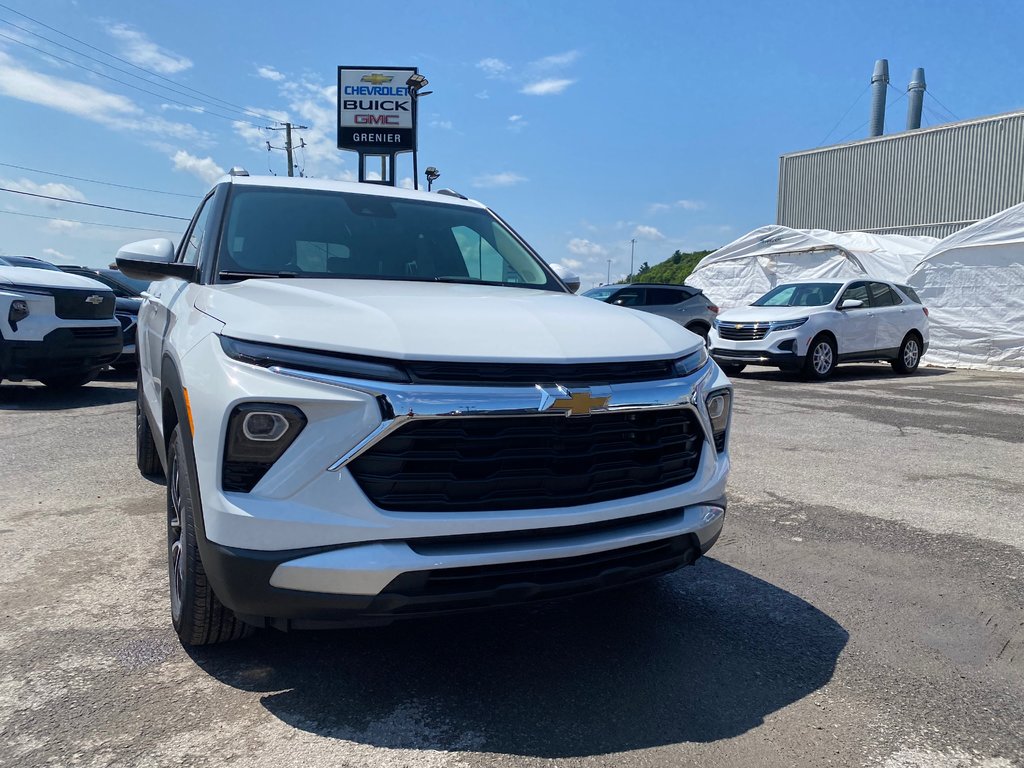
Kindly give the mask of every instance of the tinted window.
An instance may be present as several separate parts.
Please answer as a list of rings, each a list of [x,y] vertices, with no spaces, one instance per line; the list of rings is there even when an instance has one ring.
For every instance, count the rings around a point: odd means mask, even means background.
[[[914,289],[909,286],[905,285],[899,285],[900,290],[909,298],[914,302],[919,304],[923,303],[918,295]]]
[[[670,288],[646,288],[646,305],[670,305],[679,303],[688,298],[690,295],[679,290]]]
[[[204,202],[195,219],[195,223],[190,232],[181,257],[180,261],[187,264],[194,264],[197,262],[200,249],[208,222],[209,216],[212,206],[210,202],[211,198],[208,197]]]
[[[839,303],[841,305],[843,301],[850,300],[858,300],[862,301],[865,307],[870,306],[870,302],[867,283],[862,282],[852,284],[843,294]]]
[[[603,301],[607,300],[618,289],[614,287],[597,287],[589,290],[582,294],[581,295],[591,298]]]
[[[218,256],[218,269],[223,280],[254,275],[276,275],[280,273],[315,278],[359,278],[482,283],[563,290],[539,262],[487,209],[393,197],[314,190],[238,187],[231,194]]]
[[[869,284],[869,290],[871,298],[871,303],[873,307],[882,307],[891,306],[899,302],[894,300],[894,296],[888,285],[874,282]]]
[[[754,302],[752,306],[821,306],[828,305],[835,296],[841,285],[837,283],[802,283],[780,285]]]
[[[610,303],[625,306],[639,306],[643,304],[645,291],[643,289],[631,288],[621,289],[609,299]]]

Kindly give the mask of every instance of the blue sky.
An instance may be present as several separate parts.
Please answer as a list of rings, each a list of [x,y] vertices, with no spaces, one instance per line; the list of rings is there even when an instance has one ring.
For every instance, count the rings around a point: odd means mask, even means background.
[[[0,187],[186,217],[218,172],[238,163],[253,173],[286,172],[283,152],[266,152],[267,139],[280,146],[283,136],[261,129],[270,122],[240,113],[238,108],[310,126],[301,160],[308,176],[348,178],[356,172],[355,156],[335,149],[336,65],[417,65],[431,82],[420,112],[420,170],[432,164],[443,172],[438,186],[450,186],[495,208],[548,259],[576,266],[586,287],[604,281],[610,258],[613,280],[629,271],[629,239],[636,237],[636,263],[661,261],[677,249],[714,248],[757,226],[774,222],[778,154],[865,136],[873,61],[889,58],[894,100],[904,92],[913,67],[924,66],[929,86],[924,123],[1024,109],[1023,3],[1015,2],[592,2],[306,2],[299,4],[220,2],[133,3],[0,0],[0,51],[0,107],[3,117]],[[163,233],[103,227],[74,221],[181,231],[177,221],[38,200],[0,191],[0,253],[24,253],[73,263],[106,264],[121,243]],[[11,165],[169,192],[165,194],[128,190],[20,170]],[[40,35],[149,79],[146,83],[44,41]],[[142,92],[28,48],[28,44],[153,92]],[[887,132],[903,129],[906,99],[901,97],[887,116]],[[99,51],[110,53],[168,78],[182,94]],[[202,104],[192,88],[236,106]],[[411,160],[400,160],[399,177],[411,176]]]

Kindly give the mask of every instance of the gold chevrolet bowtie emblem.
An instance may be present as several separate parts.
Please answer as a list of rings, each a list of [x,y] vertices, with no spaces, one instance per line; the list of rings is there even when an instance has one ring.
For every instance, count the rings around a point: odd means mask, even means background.
[[[393,76],[385,76],[378,73],[371,74],[362,76],[361,82],[366,82],[375,85],[380,85],[391,82],[393,80]]]
[[[561,410],[566,411],[568,415],[589,415],[593,410],[603,408],[609,400],[610,396],[593,396],[588,392],[573,392],[567,397],[555,399],[549,410]]]

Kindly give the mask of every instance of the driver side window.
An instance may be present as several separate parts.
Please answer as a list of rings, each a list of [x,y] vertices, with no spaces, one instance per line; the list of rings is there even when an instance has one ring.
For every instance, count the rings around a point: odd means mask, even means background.
[[[862,282],[852,284],[843,294],[839,303],[840,307],[845,300],[859,300],[863,302],[862,308],[870,307],[867,283]]]
[[[209,195],[204,201],[195,219],[183,248],[179,261],[186,264],[196,264],[198,259],[203,239],[212,207],[211,203],[212,195]]]

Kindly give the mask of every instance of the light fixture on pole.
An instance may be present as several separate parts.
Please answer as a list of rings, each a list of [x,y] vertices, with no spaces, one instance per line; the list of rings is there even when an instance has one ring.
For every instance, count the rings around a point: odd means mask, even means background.
[[[413,103],[414,119],[414,123],[416,122],[417,102],[419,97],[429,95],[432,91],[421,91],[428,83],[428,79],[418,72],[411,75],[406,82],[406,85]],[[414,189],[418,189],[418,150],[413,148],[413,171]]]
[[[430,166],[425,171],[425,176],[428,182],[428,191],[431,191],[432,187],[432,183],[438,179],[441,174],[436,167]]]
[[[610,284],[610,274],[611,258],[607,259],[607,271],[606,284]]]
[[[630,242],[631,242],[631,250],[630,271],[630,275],[629,282],[632,283],[634,279],[634,275],[633,271],[634,267],[634,254],[636,238],[632,238]]]

